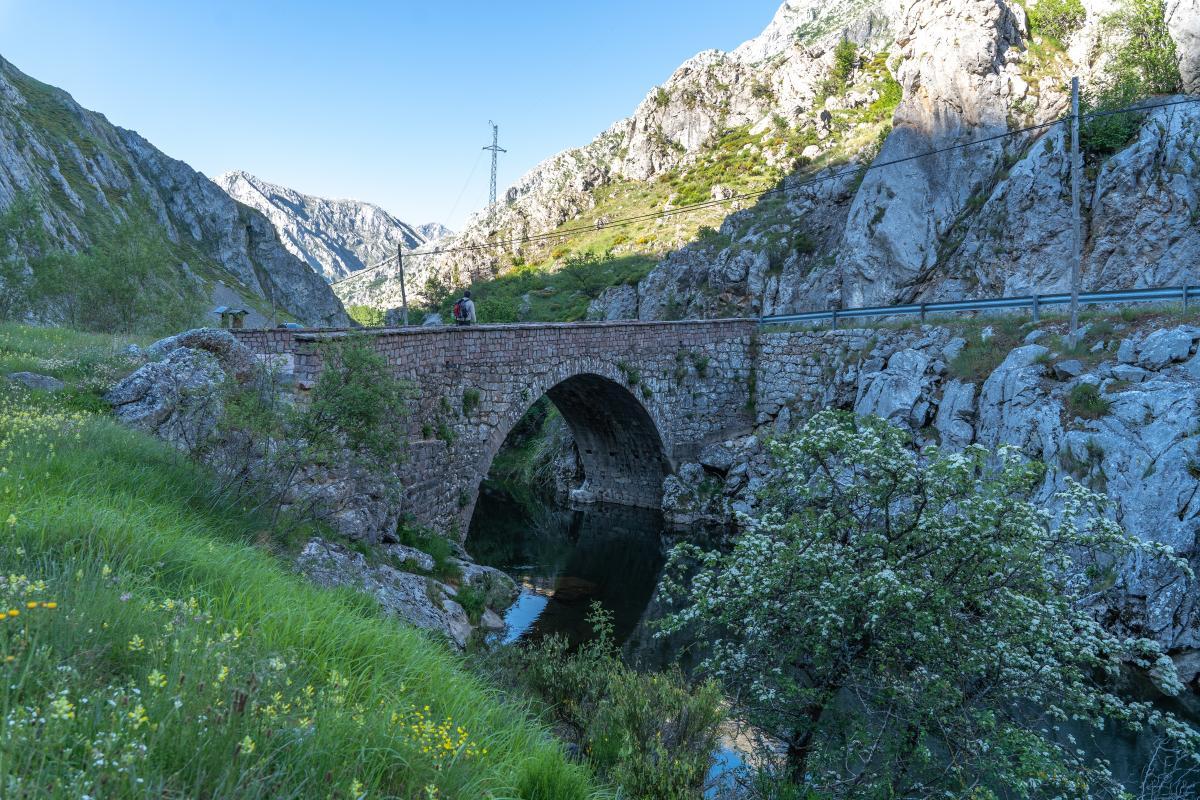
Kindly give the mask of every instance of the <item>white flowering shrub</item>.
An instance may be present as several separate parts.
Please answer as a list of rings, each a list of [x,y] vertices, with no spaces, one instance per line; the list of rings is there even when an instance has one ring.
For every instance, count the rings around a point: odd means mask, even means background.
[[[664,623],[665,632],[688,630],[704,638],[710,649],[703,668],[721,680],[747,720],[782,740],[780,770],[799,797],[897,798],[902,797],[1101,797],[1119,793],[1105,764],[1089,758],[1056,724],[1123,724],[1137,730],[1154,728],[1195,759],[1200,733],[1149,704],[1124,700],[1116,688],[1123,664],[1138,665],[1169,686],[1175,673],[1171,661],[1148,639],[1119,636],[1101,627],[1089,609],[1111,589],[1114,563],[1129,556],[1166,559],[1191,578],[1187,566],[1164,547],[1139,542],[1103,515],[1105,499],[1071,482],[1057,518],[1028,501],[1044,470],[1012,451],[914,452],[905,433],[880,420],[831,411],[818,414],[797,434],[771,444],[777,470],[762,494],[761,510],[728,552],[704,552],[692,545],[676,547],[668,570],[667,591],[677,609]]]

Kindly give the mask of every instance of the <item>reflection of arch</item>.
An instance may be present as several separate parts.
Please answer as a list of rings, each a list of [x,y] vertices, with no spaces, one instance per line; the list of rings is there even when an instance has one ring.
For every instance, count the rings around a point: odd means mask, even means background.
[[[565,365],[540,378],[534,385],[524,389],[521,400],[504,414],[486,443],[476,470],[477,484],[487,472],[510,431],[532,403],[544,394],[553,402],[572,431],[583,467],[587,487],[596,500],[650,508],[660,508],[663,480],[671,470],[670,460],[653,409],[649,408],[619,381],[620,371],[607,365],[592,363],[580,372]],[[600,371],[615,373],[606,377]]]

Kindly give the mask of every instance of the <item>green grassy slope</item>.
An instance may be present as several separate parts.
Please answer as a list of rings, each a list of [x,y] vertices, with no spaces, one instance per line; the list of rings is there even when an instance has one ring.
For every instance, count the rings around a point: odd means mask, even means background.
[[[0,720],[0,795],[6,798],[95,797],[312,798],[583,798],[596,795],[584,767],[569,765],[552,739],[523,709],[505,704],[441,644],[382,614],[362,595],[314,588],[292,573],[270,544],[293,535],[246,509],[213,507],[210,475],[158,441],[120,427],[93,409],[105,375],[122,370],[121,339],[0,325],[0,371],[33,367],[76,384],[67,395],[49,396],[0,384],[0,576]]]

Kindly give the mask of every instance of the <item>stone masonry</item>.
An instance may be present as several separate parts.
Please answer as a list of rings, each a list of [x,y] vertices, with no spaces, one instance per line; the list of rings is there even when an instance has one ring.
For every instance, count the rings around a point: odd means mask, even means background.
[[[388,329],[365,333],[374,348],[386,357],[396,377],[412,384],[415,395],[406,413],[398,409],[398,422],[407,428],[409,445],[398,478],[404,489],[404,511],[418,522],[461,537],[467,531],[480,483],[512,427],[537,399],[548,394],[572,429],[584,469],[585,483],[579,494],[588,499],[649,507],[660,506],[664,478],[679,464],[693,460],[706,444],[750,430],[753,425],[751,391],[755,381],[753,362],[757,325],[755,320],[717,320],[713,321],[489,325],[485,326]],[[321,344],[354,334],[344,330],[300,331],[235,331],[240,340],[258,354],[273,356],[302,392],[313,388],[322,368]]]

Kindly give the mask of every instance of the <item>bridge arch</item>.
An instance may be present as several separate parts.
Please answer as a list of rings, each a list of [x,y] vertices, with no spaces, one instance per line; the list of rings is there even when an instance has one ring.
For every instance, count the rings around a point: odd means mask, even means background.
[[[546,396],[562,415],[574,438],[584,473],[584,486],[597,501],[657,509],[661,504],[663,479],[673,471],[669,442],[662,433],[668,430],[653,399],[640,392],[640,385],[630,368],[589,358],[586,363],[565,363],[540,375],[520,390],[488,437],[473,471],[475,477],[471,490],[471,506],[464,521],[469,522],[481,483],[514,427],[538,399]]]

